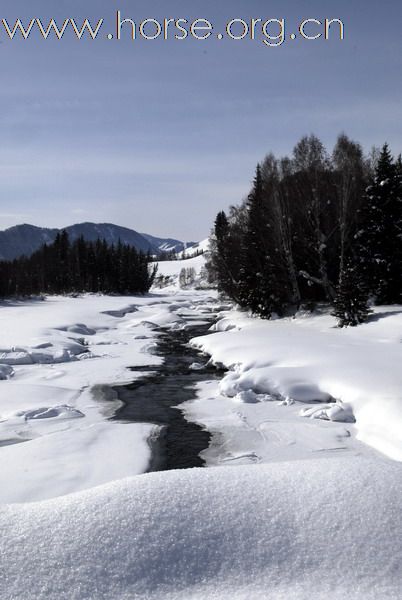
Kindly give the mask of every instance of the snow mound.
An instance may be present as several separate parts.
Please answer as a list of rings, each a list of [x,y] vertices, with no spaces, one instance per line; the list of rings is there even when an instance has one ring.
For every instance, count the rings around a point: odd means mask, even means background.
[[[402,525],[402,477],[399,465],[388,462],[355,459],[346,468],[345,461],[336,458],[266,465],[157,473],[118,481],[99,488],[35,504],[3,506],[0,515],[2,542],[0,550],[0,592],[2,600],[24,599],[125,600],[140,598],[144,600],[290,600],[345,600],[399,600],[402,586],[402,547],[400,536]]]
[[[88,349],[82,340],[75,340],[67,339],[57,344],[40,344],[33,347],[4,349],[0,351],[0,363],[10,366],[40,364],[52,364],[75,361],[78,356],[86,353]]]
[[[349,406],[338,403],[335,404],[331,404],[323,405],[319,407],[307,408],[301,410],[301,416],[338,422],[354,423],[355,419],[352,408]]]
[[[19,351],[8,350],[0,352],[0,362],[6,365],[21,365],[32,364],[33,362],[32,358],[28,352],[24,351]]]
[[[137,305],[131,305],[131,306],[118,310],[110,310],[102,311],[102,315],[103,314],[117,318],[122,318],[129,314],[130,314],[134,313],[138,311],[138,309]]]
[[[234,400],[240,403],[250,403],[248,404],[258,403],[260,400],[258,396],[253,390],[249,389],[238,393],[234,398]]]
[[[83,335],[87,335],[91,336],[96,334],[96,331],[94,329],[90,328],[86,325],[81,323],[77,323],[77,324],[67,326],[59,328],[62,331],[64,331],[78,334]]]
[[[220,382],[220,390],[221,394],[231,397],[237,396],[243,392],[247,393],[251,391],[275,395],[295,401],[308,403],[313,402],[328,402],[331,398],[330,394],[323,391],[317,385],[312,382],[296,380],[290,378],[283,381],[279,384],[273,380],[265,376],[265,372],[260,373],[243,365],[231,365],[232,370]]]
[[[31,410],[23,411],[19,411],[15,413],[15,417],[22,417],[26,420],[51,419],[57,418],[58,419],[67,419],[80,418],[85,416],[82,412],[68,405],[62,405],[58,406],[37,408]]]
[[[331,398],[329,394],[323,391],[314,383],[306,381],[297,381],[288,380],[279,388],[281,395],[296,401],[303,402],[328,402]]]

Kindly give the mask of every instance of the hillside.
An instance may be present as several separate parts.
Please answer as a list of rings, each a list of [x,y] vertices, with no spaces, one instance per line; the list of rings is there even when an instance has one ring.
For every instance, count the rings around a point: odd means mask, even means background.
[[[184,247],[184,242],[170,238],[159,238],[146,234],[141,234],[134,230],[124,227],[107,223],[94,223],[86,222],[65,227],[72,241],[82,236],[89,241],[95,241],[99,238],[106,240],[108,244],[117,243],[119,239],[124,243],[144,252],[149,252],[156,255],[166,251],[181,252]],[[23,223],[0,232],[0,260],[11,260],[23,255],[30,255],[37,250],[45,243],[52,243],[60,229],[39,227]],[[188,246],[194,245],[191,241]]]

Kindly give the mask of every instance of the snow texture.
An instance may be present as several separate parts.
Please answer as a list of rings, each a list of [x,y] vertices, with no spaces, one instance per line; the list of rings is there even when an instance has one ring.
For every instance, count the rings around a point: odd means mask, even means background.
[[[338,329],[334,318],[325,312],[312,315],[301,314],[294,318],[265,321],[237,311],[223,313],[220,320],[214,327],[215,334],[193,340],[194,344],[212,357],[214,364],[225,365],[230,370],[222,380],[217,395],[238,399],[238,395],[251,390],[257,394],[268,394],[289,404],[306,402],[307,406],[299,408],[303,416],[347,423],[356,422],[355,430],[357,439],[396,460],[402,461],[402,346],[402,312],[400,307],[377,307],[367,323],[356,328]],[[187,411],[196,417],[198,410],[203,411],[201,402]],[[316,402],[324,405],[313,407]],[[200,423],[210,421],[201,418]]]
[[[204,303],[209,299],[206,294],[180,292],[174,295],[152,294],[142,297],[112,297],[89,295],[76,298],[50,297],[45,300],[7,301],[0,306],[0,438],[2,465],[0,472],[0,502],[31,502],[59,496],[146,471],[150,460],[149,438],[154,435],[156,429],[154,424],[120,423],[108,420],[120,405],[111,386],[126,384],[142,374],[133,372],[128,368],[161,364],[162,359],[152,354],[158,327],[183,327],[183,319],[179,314],[185,310],[200,315],[194,308],[194,301]]]
[[[328,314],[305,315],[269,322],[250,317],[216,301],[213,292],[177,290],[177,277],[172,288],[139,298],[90,296],[4,303],[0,311],[0,351],[10,362],[0,367],[0,448],[2,463],[0,474],[0,596],[2,600],[251,600],[399,600],[402,587],[401,501],[402,466],[384,455],[402,460],[401,342],[402,313],[399,307],[378,308],[368,324],[353,330],[338,330]],[[156,434],[153,424],[126,424],[108,420],[118,406],[110,386],[127,383],[142,373],[129,371],[129,366],[159,366],[161,359],[152,354],[158,327],[183,328],[219,311],[221,318],[210,334],[192,342],[209,355],[190,365],[191,372],[215,365],[231,369],[224,375],[198,384],[196,397],[181,407],[187,418],[205,425],[213,435],[210,447],[202,454],[210,468],[143,474],[149,463],[149,440]],[[164,265],[178,274],[180,265]]]
[[[345,600],[399,600],[402,581],[401,510],[402,480],[400,467],[396,463],[358,459],[349,462],[333,458],[266,465],[159,473],[118,481],[99,488],[36,504],[2,506],[0,517],[3,543],[0,552],[0,593],[2,600],[21,598],[25,600],[130,600],[136,598],[146,600],[259,600]]]

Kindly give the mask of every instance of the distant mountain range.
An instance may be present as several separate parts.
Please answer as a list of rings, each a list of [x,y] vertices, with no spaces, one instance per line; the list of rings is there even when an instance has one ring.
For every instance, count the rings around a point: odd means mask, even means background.
[[[194,246],[195,242],[185,243],[179,240],[168,238],[159,238],[143,233],[139,233],[134,230],[116,225],[106,223],[98,224],[86,222],[62,228],[68,232],[71,242],[81,236],[88,241],[95,241],[99,239],[105,239],[108,244],[117,243],[120,239],[123,244],[127,244],[145,252],[157,255],[163,252],[181,252],[184,248]],[[0,232],[0,260],[11,260],[23,255],[29,256],[43,245],[52,243],[60,229],[43,228],[23,223]]]

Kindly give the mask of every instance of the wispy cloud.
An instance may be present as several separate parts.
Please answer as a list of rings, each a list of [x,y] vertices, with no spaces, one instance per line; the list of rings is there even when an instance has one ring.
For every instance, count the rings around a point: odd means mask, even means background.
[[[262,44],[247,42],[131,43],[129,39],[119,44],[103,39],[93,43],[70,40],[49,43],[39,40],[3,44],[1,52],[3,85],[0,91],[0,125],[2,140],[0,151],[0,201],[4,211],[0,224],[31,220],[41,225],[64,225],[83,215],[89,220],[112,220],[156,233],[163,231],[175,237],[205,237],[216,211],[240,200],[248,190],[256,163],[270,150],[278,154],[289,153],[301,134],[316,132],[330,148],[341,129],[368,147],[388,139],[395,154],[402,150],[402,80],[400,76],[400,4],[366,1],[363,13],[347,0],[338,0],[336,9],[347,25],[347,37],[343,43],[288,42],[277,49],[266,49]],[[219,23],[233,17],[266,17],[267,6],[259,0],[224,2],[194,0],[190,5],[180,0],[169,1],[169,13],[205,16]],[[166,16],[165,0],[139,0],[135,4],[122,0],[121,8],[127,17]],[[106,0],[69,1],[68,12],[113,18],[115,5]],[[274,0],[269,5],[270,16],[283,16],[296,23],[298,16],[306,17],[304,3],[294,0],[285,3]],[[41,16],[66,16],[67,3],[37,0],[34,12]],[[24,0],[5,0],[4,13],[8,18],[32,16],[32,6]],[[322,16],[323,0],[309,0],[309,16]],[[383,22],[386,11],[387,36],[379,38],[377,24]]]

